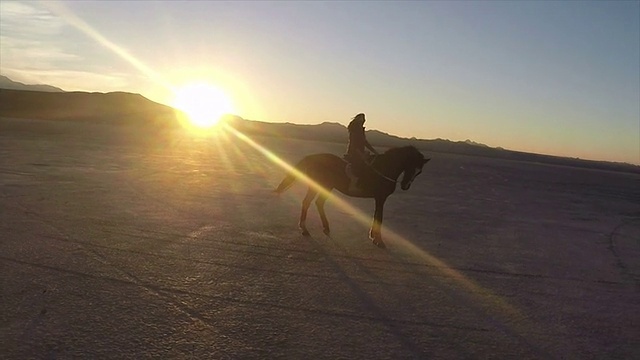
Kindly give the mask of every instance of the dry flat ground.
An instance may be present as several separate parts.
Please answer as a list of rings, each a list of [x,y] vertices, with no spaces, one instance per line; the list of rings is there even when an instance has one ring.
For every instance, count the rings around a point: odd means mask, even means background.
[[[433,158],[408,192],[398,190],[388,201],[385,214],[386,251],[370,244],[360,213],[369,221],[374,202],[337,196],[354,207],[341,207],[337,198],[326,203],[333,237],[324,237],[315,208],[311,208],[308,223],[312,237],[301,237],[296,224],[304,188],[301,184],[279,197],[271,193],[285,171],[250,145],[230,134],[196,139],[176,132],[161,137],[128,129],[74,124],[2,119],[0,125],[0,357],[7,359],[129,358],[268,359],[640,359],[640,175],[441,154],[425,154]],[[256,141],[289,163],[313,152],[343,153],[343,145],[257,137]]]

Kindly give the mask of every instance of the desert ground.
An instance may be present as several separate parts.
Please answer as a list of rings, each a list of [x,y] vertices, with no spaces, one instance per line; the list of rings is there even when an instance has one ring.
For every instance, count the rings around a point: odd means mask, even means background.
[[[0,130],[0,358],[9,359],[449,359],[640,359],[640,175],[437,153],[424,153],[432,159],[408,191],[397,190],[387,201],[383,232],[388,249],[379,249],[367,239],[374,201],[337,195],[325,205],[333,233],[325,237],[314,206],[309,213],[310,238],[302,236],[296,224],[305,187],[302,183],[280,196],[271,193],[286,171],[258,149],[262,147],[290,164],[314,152],[344,153],[344,145],[275,138],[253,138],[253,145],[224,130],[204,137],[173,130],[160,134],[132,128],[69,123],[1,119]]]

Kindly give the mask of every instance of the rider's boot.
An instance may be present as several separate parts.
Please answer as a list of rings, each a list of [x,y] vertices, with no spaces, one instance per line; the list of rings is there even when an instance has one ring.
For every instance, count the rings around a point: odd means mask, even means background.
[[[357,192],[361,190],[358,186],[358,178],[356,177],[350,177],[349,192]]]

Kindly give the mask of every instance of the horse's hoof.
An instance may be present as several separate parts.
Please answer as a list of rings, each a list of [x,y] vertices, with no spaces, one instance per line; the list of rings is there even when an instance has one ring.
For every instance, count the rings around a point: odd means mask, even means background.
[[[305,229],[305,230],[302,231],[302,235],[305,236],[310,236],[310,232],[309,231]]]
[[[324,230],[323,228],[323,232],[326,236],[330,237],[330,230],[325,228]]]
[[[372,239],[373,244],[382,249],[386,248],[386,244],[381,240],[383,239],[376,238]]]

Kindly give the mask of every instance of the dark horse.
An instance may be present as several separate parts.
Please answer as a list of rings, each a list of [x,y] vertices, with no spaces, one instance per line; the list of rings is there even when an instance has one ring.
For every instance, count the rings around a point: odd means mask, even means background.
[[[374,244],[380,247],[385,247],[381,234],[381,226],[383,218],[383,209],[386,198],[395,191],[399,176],[404,173],[400,184],[403,190],[408,190],[414,180],[422,171],[423,166],[429,161],[413,146],[392,148],[382,154],[375,157],[363,176],[362,189],[357,192],[348,191],[350,180],[346,174],[346,161],[334,154],[315,154],[307,156],[294,166],[296,170],[289,173],[281,182],[275,191],[277,193],[282,193],[292,186],[296,179],[302,174],[315,182],[315,184],[310,184],[302,205],[299,224],[303,235],[309,235],[306,225],[307,211],[312,201],[317,195],[316,204],[322,221],[324,233],[329,235],[330,231],[329,224],[324,209],[324,205],[330,193],[334,188],[348,196],[375,199],[375,210],[372,224],[369,235]]]

